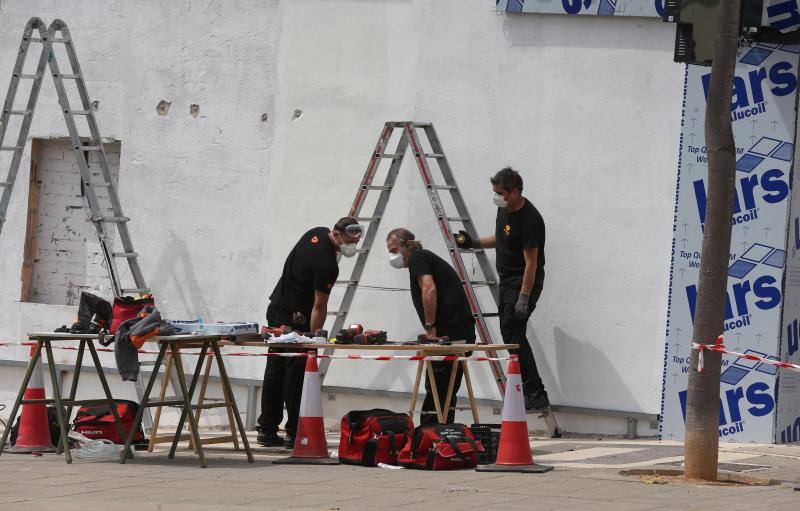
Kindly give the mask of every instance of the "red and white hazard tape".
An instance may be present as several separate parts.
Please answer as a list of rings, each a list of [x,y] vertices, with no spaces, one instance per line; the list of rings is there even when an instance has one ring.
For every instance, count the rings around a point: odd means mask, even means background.
[[[782,368],[800,371],[800,365],[770,359],[750,354],[746,354],[728,350],[723,343],[723,337],[719,336],[716,340],[714,345],[695,343],[692,344],[692,348],[699,351],[698,360],[698,372],[702,372],[704,368],[704,359],[703,355],[704,351],[712,351],[730,355],[740,358],[755,361]]]
[[[356,354],[344,355],[331,355],[317,354],[316,358],[333,359],[362,360],[389,361],[394,360],[425,361],[468,361],[473,362],[496,361],[510,361],[511,357],[464,356],[450,355],[423,356],[417,355],[360,355]],[[289,358],[298,357],[309,357],[308,352],[283,353],[268,352],[248,353],[242,352],[232,353],[222,353],[223,356],[244,357],[285,357]],[[7,346],[34,346],[38,343],[29,342],[0,342],[0,347]],[[80,347],[74,346],[53,346],[51,348],[72,351],[77,351]],[[200,356],[200,351],[181,351],[181,355]],[[143,354],[158,355],[159,351],[138,350],[138,353]],[[95,350],[99,352],[113,352],[113,349],[96,347]],[[207,352],[205,356],[212,356],[214,352]],[[320,349],[324,349],[325,345],[320,345]],[[390,350],[391,346],[386,348]]]

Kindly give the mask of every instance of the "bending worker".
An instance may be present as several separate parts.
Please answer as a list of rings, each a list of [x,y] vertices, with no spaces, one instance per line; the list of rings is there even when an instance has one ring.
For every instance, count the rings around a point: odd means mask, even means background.
[[[287,325],[300,332],[315,332],[323,328],[327,313],[328,298],[339,273],[337,253],[349,258],[356,254],[356,246],[363,233],[363,228],[350,216],[339,220],[331,230],[325,227],[316,227],[303,234],[287,257],[281,277],[271,295],[266,317],[269,326],[276,327]],[[258,420],[258,444],[266,446],[283,446],[293,449],[301,398],[305,364],[305,358],[268,357],[262,390],[262,412]],[[286,435],[285,440],[276,434],[283,419],[284,402],[287,410]]]
[[[542,216],[534,205],[522,195],[523,181],[519,173],[509,167],[501,170],[490,179],[493,189],[493,201],[497,208],[495,235],[478,239],[471,238],[465,231],[460,231],[456,239],[459,248],[496,248],[496,267],[499,275],[500,329],[504,342],[517,344],[521,347],[515,351],[519,356],[525,405],[527,411],[549,407],[549,399],[538,371],[531,347],[526,335],[528,320],[535,308],[542,291],[545,274],[545,226]]]
[[[454,269],[440,257],[430,251],[423,249],[421,243],[415,240],[414,234],[403,228],[398,228],[389,232],[387,239],[387,247],[391,266],[398,269],[408,268],[409,272],[412,301],[428,338],[434,338],[446,336],[455,341],[475,342],[475,322],[462,283]],[[457,363],[457,371],[450,404],[445,403],[447,391],[454,363],[446,361],[434,361],[432,366],[439,402],[443,408],[447,408],[447,423],[453,423],[457,398],[456,393],[460,387],[463,373],[462,365]],[[425,425],[438,423],[430,382],[426,374],[425,388],[427,393],[423,403],[420,424]]]

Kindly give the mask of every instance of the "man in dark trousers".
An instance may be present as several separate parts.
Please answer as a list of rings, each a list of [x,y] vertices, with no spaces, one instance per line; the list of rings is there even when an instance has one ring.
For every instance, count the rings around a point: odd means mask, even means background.
[[[389,232],[387,239],[390,266],[399,269],[408,268],[409,272],[412,301],[428,338],[448,337],[453,341],[475,342],[475,322],[462,283],[454,269],[440,257],[430,251],[423,249],[421,243],[415,240],[414,234],[403,228],[398,228]],[[446,423],[453,423],[455,414],[456,394],[461,384],[463,370],[459,362],[450,403],[445,403],[453,362],[438,361],[432,363],[439,404],[448,410]],[[438,423],[430,382],[426,375],[426,396],[422,406],[420,424],[425,425]]]
[[[501,170],[490,179],[493,189],[493,201],[497,208],[495,235],[474,240],[463,230],[455,237],[459,248],[496,248],[496,267],[499,275],[500,315],[500,327],[504,342],[521,345],[518,351],[526,410],[530,411],[549,407],[549,399],[538,371],[531,347],[526,335],[527,323],[542,292],[545,273],[545,223],[537,208],[522,195],[523,181],[519,173],[509,167]]]
[[[325,227],[316,227],[303,234],[286,259],[282,275],[271,295],[266,317],[269,326],[278,327],[285,325],[299,332],[315,332],[322,329],[326,318],[328,298],[339,273],[337,253],[347,257],[356,255],[356,246],[363,233],[363,228],[350,216],[339,220],[332,230]],[[305,364],[305,358],[269,357],[265,370],[261,402],[262,412],[258,420],[258,444],[266,446],[283,445],[287,448],[293,448],[301,398]],[[287,410],[286,439],[281,438],[277,432],[282,421],[284,404]]]

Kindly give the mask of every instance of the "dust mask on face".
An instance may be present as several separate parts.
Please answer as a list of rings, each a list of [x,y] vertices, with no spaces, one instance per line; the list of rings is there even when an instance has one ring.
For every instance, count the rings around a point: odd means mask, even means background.
[[[497,193],[493,193],[492,196],[493,203],[498,207],[503,208],[507,207],[508,203],[507,202],[503,197],[503,196]]]
[[[389,253],[389,263],[393,268],[400,269],[404,267],[403,255],[400,251],[396,253]]]
[[[352,257],[356,254],[357,250],[357,243],[343,243],[339,245],[339,250],[342,255],[343,256],[348,258]]]

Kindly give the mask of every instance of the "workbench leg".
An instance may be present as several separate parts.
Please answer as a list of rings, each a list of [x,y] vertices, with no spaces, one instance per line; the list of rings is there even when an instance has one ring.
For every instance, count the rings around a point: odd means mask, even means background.
[[[159,370],[167,348],[167,343],[161,343],[160,348],[147,385],[143,394],[130,431],[126,439],[124,449],[120,456],[120,463],[125,463],[126,458],[125,453],[130,452],[130,446],[137,430],[141,423],[143,414],[148,405],[150,393],[158,376]]]
[[[240,433],[242,441],[249,463],[253,463],[254,459],[252,453],[243,423],[231,388],[230,383],[221,353],[217,341],[212,341],[212,348],[216,356],[217,360],[220,377],[226,399],[230,399],[229,414],[232,412]],[[232,431],[234,438],[236,432]]]
[[[414,386],[412,390],[412,394],[410,406],[409,411],[409,416],[413,419],[417,402],[421,380],[422,375],[424,367],[425,361],[421,360],[418,363],[417,371]],[[419,352],[417,354],[419,357]]]
[[[44,345],[48,359],[48,366],[51,379],[54,400],[56,408],[56,412],[61,432],[60,438],[60,442],[65,454],[65,459],[68,464],[72,464],[72,459],[68,443],[68,425],[64,415],[64,410],[61,403],[61,392],[56,373],[56,363],[52,351],[51,345],[49,340],[44,340]]]
[[[119,438],[125,438],[125,432],[120,418],[118,414],[117,407],[112,395],[93,341],[87,341],[88,343],[90,353],[97,371],[97,374],[104,392],[110,410],[115,422]],[[128,449],[125,453],[129,458],[133,458],[133,453]],[[139,428],[133,428],[132,431],[137,431]],[[77,373],[75,377],[77,378]]]
[[[80,340],[80,341],[73,374],[73,379],[68,399],[70,401],[74,401],[76,398],[77,387],[82,367],[82,362],[84,354],[85,345],[88,341],[84,339]],[[66,418],[70,419],[73,406],[71,402],[67,407]]]
[[[459,360],[455,359],[451,367],[451,370],[447,393],[445,402],[443,406],[443,413],[444,423],[446,423],[449,416],[450,411],[451,407],[451,401],[453,396],[454,384],[455,382],[459,364]]]
[[[152,452],[158,436],[158,428],[163,407],[161,406],[157,406],[152,423],[148,445],[147,451]],[[159,395],[159,401],[164,401],[170,380],[172,365],[173,365],[171,356],[168,352],[166,355],[166,362],[164,374]]]
[[[223,394],[226,404],[226,410],[228,417],[230,429],[235,450],[240,450],[239,441],[236,432],[236,423],[234,419],[234,412],[230,403],[235,403],[235,399],[229,385],[222,385]],[[218,357],[217,360],[218,365],[224,364],[221,355],[214,355]],[[206,376],[206,381],[208,377]]]
[[[467,388],[468,396],[472,412],[473,420],[473,424],[480,424],[479,419],[477,406],[476,401],[474,395],[472,384],[467,361],[461,361],[465,382]]]
[[[438,388],[435,377],[431,361],[426,361],[427,367],[427,372],[429,383],[430,388],[433,395],[434,403],[436,410],[438,419],[440,424],[446,423],[442,413],[442,409],[438,394]]]
[[[200,459],[201,467],[206,468],[207,464],[192,410],[191,398],[197,383],[202,366],[203,361],[208,348],[208,342],[204,342],[192,380],[191,385],[187,388],[185,375],[179,348],[170,342],[170,344],[177,377],[178,377],[181,394],[184,403],[181,415],[168,457],[173,459],[180,438],[184,423],[188,418],[190,434],[196,447],[196,451]]]
[[[198,425],[199,423],[202,411],[201,405],[204,403],[212,362],[212,356],[206,356],[206,362],[197,402],[196,403],[198,407],[195,411],[195,421]],[[190,448],[196,451],[192,440],[190,437],[189,442]]]
[[[37,341],[37,342],[22,381],[18,396],[13,405],[9,416],[7,425],[0,440],[0,453],[1,455],[8,439],[17,414],[33,372],[41,356],[42,341]]]

